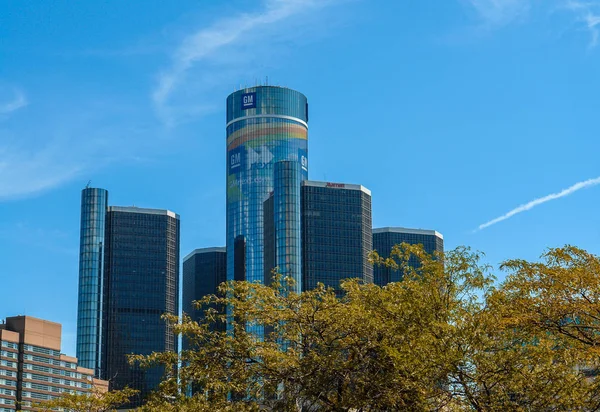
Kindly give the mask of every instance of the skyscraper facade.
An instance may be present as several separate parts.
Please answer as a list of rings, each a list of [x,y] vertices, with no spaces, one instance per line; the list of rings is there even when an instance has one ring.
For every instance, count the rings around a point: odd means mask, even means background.
[[[308,106],[306,97],[297,91],[281,87],[259,86],[238,91],[227,97],[227,253],[227,280],[264,281],[265,272],[264,247],[264,204],[270,196],[297,196],[288,198],[286,203],[275,203],[274,230],[289,241],[285,244],[282,236],[277,246],[280,250],[278,254],[283,260],[281,270],[301,281],[300,270],[301,241],[299,227],[299,183],[308,178]],[[280,207],[286,207],[293,215],[282,213]]]
[[[104,257],[106,213],[108,205],[108,193],[105,189],[93,188],[87,188],[82,191],[81,212],[79,275],[77,346],[76,355],[82,367],[94,370],[95,376],[102,376],[102,350],[103,339],[104,271]]]
[[[111,389],[121,389],[127,386],[140,391],[140,400],[160,383],[163,371],[159,368],[145,369],[128,363],[127,355],[132,353],[146,355],[156,352],[178,351],[177,337],[173,332],[172,327],[160,317],[164,314],[178,315],[179,295],[179,251],[180,223],[178,214],[164,210],[108,206],[106,230],[107,234],[106,264],[108,268],[106,283],[107,296],[106,315],[106,343],[105,347],[106,373]]]
[[[385,227],[381,228],[373,229],[373,248],[381,257],[386,258],[390,256],[393,246],[403,243],[423,245],[425,251],[430,254],[444,251],[443,236],[439,232],[432,230],[413,229],[398,227]],[[401,270],[394,270],[382,266],[376,265],[374,269],[374,280],[377,285],[383,286],[391,282],[397,282],[402,280],[403,274]],[[419,262],[413,255],[408,262],[412,267],[418,267]]]
[[[315,288],[319,282],[340,291],[340,281],[350,278],[358,278],[368,283],[373,283],[373,267],[369,262],[368,258],[372,248],[372,225],[371,192],[361,185],[325,182],[305,181],[301,185],[302,195],[302,242],[303,256],[302,260],[303,290],[309,290]]]
[[[129,365],[126,354],[149,354],[155,351],[178,351],[177,337],[161,317],[164,313],[179,314],[179,216],[169,210],[108,206],[108,193],[104,189],[85,188],[82,195],[82,208],[79,298],[77,336],[77,349],[98,378],[109,380],[111,389],[119,389],[127,386],[139,390],[140,394],[131,406],[136,406],[160,381],[163,372],[158,369],[144,369]]]
[[[215,247],[209,248],[196,249],[186,256],[183,261],[183,280],[182,307],[183,313],[189,315],[192,320],[197,321],[201,320],[202,316],[202,311],[197,309],[192,302],[199,300],[208,295],[216,294],[218,286],[222,283],[226,281],[226,247]],[[185,338],[182,343],[185,350],[187,348]]]

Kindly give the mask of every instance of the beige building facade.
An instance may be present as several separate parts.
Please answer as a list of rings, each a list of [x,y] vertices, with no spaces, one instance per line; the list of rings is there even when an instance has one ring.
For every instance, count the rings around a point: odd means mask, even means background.
[[[108,387],[108,382],[93,378],[93,370],[79,367],[77,359],[61,353],[61,324],[27,316],[7,317],[0,325],[0,412],[6,412],[18,410],[35,411],[35,404],[56,398],[66,393],[77,394],[89,393],[93,388],[104,392]]]

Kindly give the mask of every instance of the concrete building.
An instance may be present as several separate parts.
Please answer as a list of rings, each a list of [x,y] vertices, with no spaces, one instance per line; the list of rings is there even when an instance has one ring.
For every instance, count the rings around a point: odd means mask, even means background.
[[[39,402],[55,399],[66,393],[77,394],[89,393],[94,388],[100,391],[108,391],[108,382],[94,378],[94,370],[78,366],[78,359],[61,353],[61,324],[26,316],[7,317],[0,325],[0,412],[20,410],[28,411],[37,410],[34,405]]]

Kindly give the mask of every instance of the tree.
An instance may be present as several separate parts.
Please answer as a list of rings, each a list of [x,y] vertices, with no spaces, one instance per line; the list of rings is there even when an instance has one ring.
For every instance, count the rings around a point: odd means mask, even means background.
[[[231,282],[221,285],[219,295],[207,297],[197,304],[205,309],[205,317],[197,323],[186,317],[166,317],[190,342],[192,348],[179,354],[163,353],[133,357],[132,361],[148,366],[163,365],[168,372],[160,388],[143,410],[150,411],[254,411],[264,408],[281,411],[387,411],[396,410],[415,411],[594,410],[600,402],[598,384],[587,379],[580,367],[589,363],[589,351],[575,351],[548,330],[515,321],[529,318],[524,306],[508,308],[515,298],[525,299],[526,292],[515,294],[511,281],[495,289],[489,267],[480,263],[481,255],[463,247],[430,257],[420,246],[402,245],[394,248],[390,258],[384,260],[375,254],[372,261],[403,271],[403,281],[380,287],[350,279],[342,283],[343,297],[337,297],[335,291],[320,285],[313,291],[294,293],[290,280],[276,276],[272,286],[243,282]],[[215,331],[212,326],[228,321],[228,331]],[[192,398],[183,395],[191,386],[197,390]],[[414,267],[408,264],[411,255],[420,263]],[[217,312],[218,307],[227,307],[226,313]]]
[[[600,258],[574,246],[566,246],[562,248],[550,249],[542,255],[542,262],[530,262],[523,260],[510,260],[503,263],[501,268],[511,272],[501,290],[495,297],[496,302],[504,308],[504,319],[508,325],[533,330],[542,330],[564,339],[571,345],[579,346],[596,354],[600,349]]]
[[[116,410],[120,406],[128,402],[130,398],[134,396],[138,391],[128,388],[118,391],[114,391],[102,392],[94,388],[89,394],[76,394],[64,393],[58,398],[40,403],[36,407],[43,411],[52,411],[61,408],[66,411],[79,412],[111,412]]]

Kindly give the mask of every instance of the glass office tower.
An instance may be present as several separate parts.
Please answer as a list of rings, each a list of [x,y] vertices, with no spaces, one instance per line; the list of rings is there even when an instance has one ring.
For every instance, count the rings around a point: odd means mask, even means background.
[[[240,90],[228,96],[227,101],[227,263],[227,280],[264,281],[265,264],[264,259],[264,203],[275,189],[275,165],[282,161],[290,162],[277,166],[287,170],[280,175],[285,181],[278,181],[284,186],[298,183],[308,178],[308,106],[306,97],[297,91],[280,87],[260,86]],[[299,232],[290,227],[283,227],[286,223],[278,219],[280,232],[287,230],[299,238],[292,248],[279,244],[282,249],[279,255],[289,257],[289,262],[300,262]],[[292,263],[285,267],[295,276],[299,277],[299,265]],[[296,216],[286,222],[299,221],[299,207]]]
[[[82,192],[81,207],[79,277],[79,281],[76,355],[81,366],[93,370],[96,376],[101,376],[103,334],[102,334],[104,294],[104,259],[105,221],[108,204],[108,191],[98,188],[86,188]]]
[[[140,391],[140,395],[130,406],[138,406],[148,393],[157,387],[161,380],[163,372],[161,368],[145,369],[128,363],[127,355],[132,353],[146,355],[156,352],[178,351],[178,340],[170,325],[160,317],[164,314],[178,315],[179,295],[179,250],[180,228],[179,216],[171,211],[133,207],[121,207],[109,206],[106,223],[106,245],[105,266],[107,298],[106,303],[106,330],[104,358],[106,363],[105,376],[110,382],[110,389],[121,389],[126,386]]]
[[[361,185],[307,181],[302,183],[302,214],[303,290],[314,289],[319,282],[331,287],[340,293],[340,281],[350,278],[358,278],[367,283],[373,283],[373,267],[368,260],[372,247],[372,223],[371,192]]]
[[[226,281],[226,247],[215,247],[209,248],[196,249],[185,257],[183,261],[183,274],[182,309],[184,313],[190,316],[192,320],[197,321],[201,320],[203,312],[195,307],[193,302],[201,299],[207,295],[216,294],[218,286],[222,283]],[[185,338],[183,341],[183,348],[187,349]]]
[[[383,228],[373,229],[373,248],[382,258],[388,258],[392,250],[393,246],[403,243],[423,245],[425,251],[430,254],[444,251],[443,235],[433,230],[414,229],[398,227],[385,227]],[[378,286],[383,286],[391,282],[396,282],[402,280],[403,272],[377,265],[374,267],[374,281]],[[417,267],[419,263],[417,258],[411,256],[408,263],[413,267]]]
[[[140,390],[140,396],[129,406],[137,406],[149,391],[156,388],[163,374],[159,369],[144,370],[129,365],[126,355],[131,353],[144,354],[166,351],[178,351],[177,339],[172,330],[161,318],[163,313],[179,314],[179,216],[168,210],[108,206],[108,193],[105,189],[87,188],[82,191],[77,341],[77,355],[81,357],[81,366],[93,370],[96,377],[110,381],[111,390],[127,386]]]

